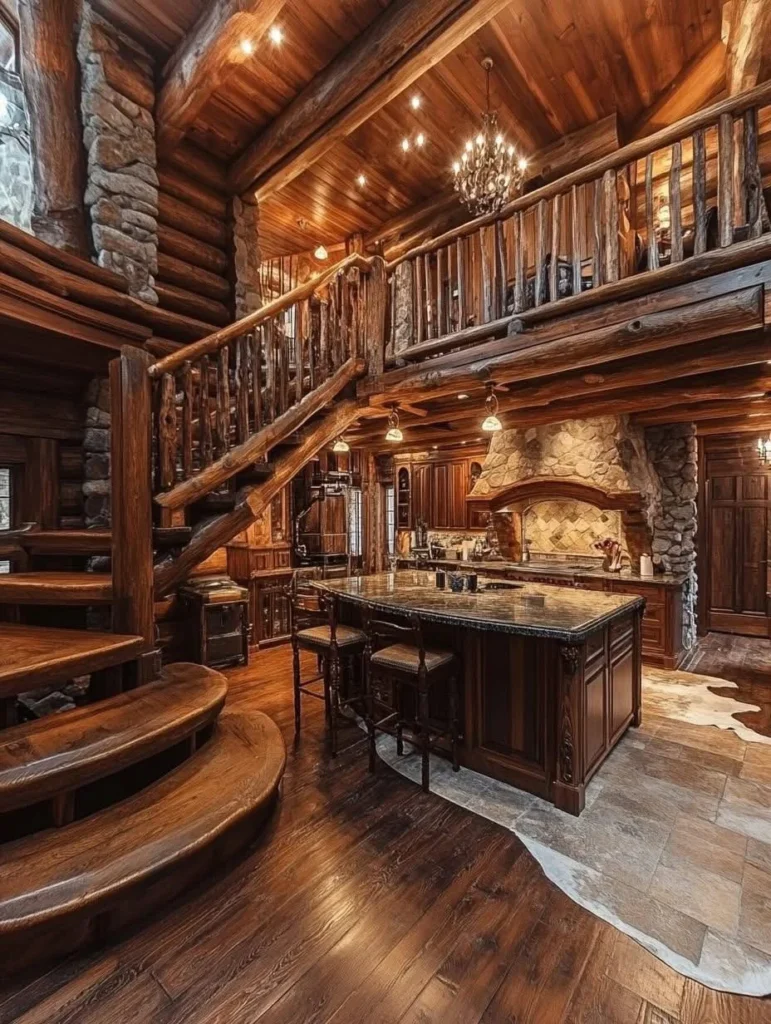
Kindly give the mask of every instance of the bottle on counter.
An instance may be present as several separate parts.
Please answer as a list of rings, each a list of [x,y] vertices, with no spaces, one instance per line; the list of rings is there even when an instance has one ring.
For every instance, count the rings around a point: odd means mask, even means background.
[[[653,562],[651,556],[647,554],[642,554],[640,558],[640,577],[652,577],[654,574]]]

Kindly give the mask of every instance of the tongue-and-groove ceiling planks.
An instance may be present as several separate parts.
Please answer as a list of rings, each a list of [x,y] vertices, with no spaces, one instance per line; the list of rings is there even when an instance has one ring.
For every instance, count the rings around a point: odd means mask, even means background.
[[[367,231],[449,185],[450,161],[474,127],[484,103],[484,76],[478,63],[486,53],[496,60],[492,94],[506,132],[529,153],[616,110],[622,124],[633,125],[690,61],[721,34],[721,0],[571,0],[514,0],[506,9],[418,81],[415,87],[391,102],[262,206],[263,251],[267,255],[308,250],[321,242],[334,243],[359,230]],[[188,137],[198,145],[230,161],[242,151],[311,79],[389,5],[383,0],[289,0],[279,18],[285,36],[282,46],[258,45],[253,60],[237,68],[207,104]],[[100,6],[161,55],[167,55],[191,27],[203,4],[198,0],[99,0]],[[417,91],[423,99],[420,111],[412,111],[408,100]],[[421,130],[427,138],[425,148],[417,150],[413,140]],[[408,155],[399,146],[405,136],[413,142]],[[364,189],[355,182],[360,172],[367,176]]]

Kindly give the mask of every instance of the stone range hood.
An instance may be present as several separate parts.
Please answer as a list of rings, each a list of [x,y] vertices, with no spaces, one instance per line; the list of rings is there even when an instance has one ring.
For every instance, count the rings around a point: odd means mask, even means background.
[[[497,517],[501,543],[509,558],[520,558],[525,533],[539,554],[593,555],[592,542],[608,535],[618,538],[627,562],[637,566],[641,553],[652,553],[654,525],[659,508],[661,484],[647,452],[644,434],[624,417],[607,416],[522,429],[505,430],[494,436],[472,499],[483,499],[491,510],[509,514]],[[558,539],[550,543],[548,524],[556,518],[553,529]],[[538,512],[530,518],[535,537],[526,527],[528,516],[534,508]]]
[[[564,543],[566,556],[591,553],[591,540],[618,534],[626,564],[637,570],[641,553],[651,553],[656,570],[684,574],[684,640],[689,648],[695,639],[696,615],[697,445],[694,425],[685,423],[642,429],[625,416],[605,416],[520,429],[508,429],[494,435],[481,474],[470,497],[473,502],[494,512],[503,557],[518,560],[522,554],[523,531],[533,529],[538,535],[537,553],[556,557]],[[553,525],[560,534],[557,543],[548,544],[547,531]],[[535,508],[541,510],[534,520],[527,520]]]

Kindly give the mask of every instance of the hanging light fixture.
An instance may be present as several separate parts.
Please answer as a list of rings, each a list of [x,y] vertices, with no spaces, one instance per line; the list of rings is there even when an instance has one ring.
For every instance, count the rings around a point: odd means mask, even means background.
[[[758,454],[761,461],[767,464],[771,463],[771,433],[769,436],[764,438],[758,438],[757,445]]]
[[[476,215],[498,212],[523,185],[527,161],[504,137],[499,128],[497,114],[490,107],[490,76],[493,66],[492,58],[487,57],[481,62],[487,76],[486,83],[487,109],[482,118],[481,129],[474,140],[468,141],[462,154],[453,164],[454,187],[461,201]]]
[[[395,406],[392,406],[388,421],[388,429],[385,436],[385,440],[395,443],[403,441],[403,433],[399,426],[399,417]]]
[[[495,385],[491,382],[488,386],[488,393],[485,401],[485,405],[487,412],[487,416],[481,424],[481,430],[488,432],[497,432],[502,430],[502,424],[497,415],[498,407],[498,400],[494,390]]]
[[[333,446],[333,452],[338,453],[346,453],[350,451],[350,445],[342,437],[338,437]]]

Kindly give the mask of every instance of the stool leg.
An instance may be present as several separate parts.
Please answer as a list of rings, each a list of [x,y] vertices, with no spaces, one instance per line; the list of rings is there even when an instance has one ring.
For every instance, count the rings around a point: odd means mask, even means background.
[[[330,728],[331,718],[331,660],[329,654],[323,656],[319,663],[323,678],[325,717],[326,728]]]
[[[451,737],[452,753],[453,771],[459,772],[458,751],[458,701],[457,678],[453,675],[450,679],[450,703],[451,725]]]
[[[374,721],[374,695],[372,683],[372,676],[368,658],[366,658],[364,667],[365,675],[365,690],[366,696],[367,718],[368,746],[369,750],[369,771],[374,774],[376,770],[377,759],[376,750],[376,735]]]
[[[421,730],[422,772],[422,787],[425,793],[429,793],[429,779],[430,767],[429,758],[430,748],[428,700],[428,689],[425,674],[418,681],[419,703],[419,718]]]
[[[293,638],[292,644],[293,648],[293,673],[294,707],[295,733],[299,734],[301,727],[301,691],[300,687],[301,677],[300,654],[298,642]]]
[[[329,729],[330,753],[332,757],[337,757],[337,741],[339,694],[340,660],[338,649],[332,649],[328,659],[329,693],[329,708],[330,712]]]

